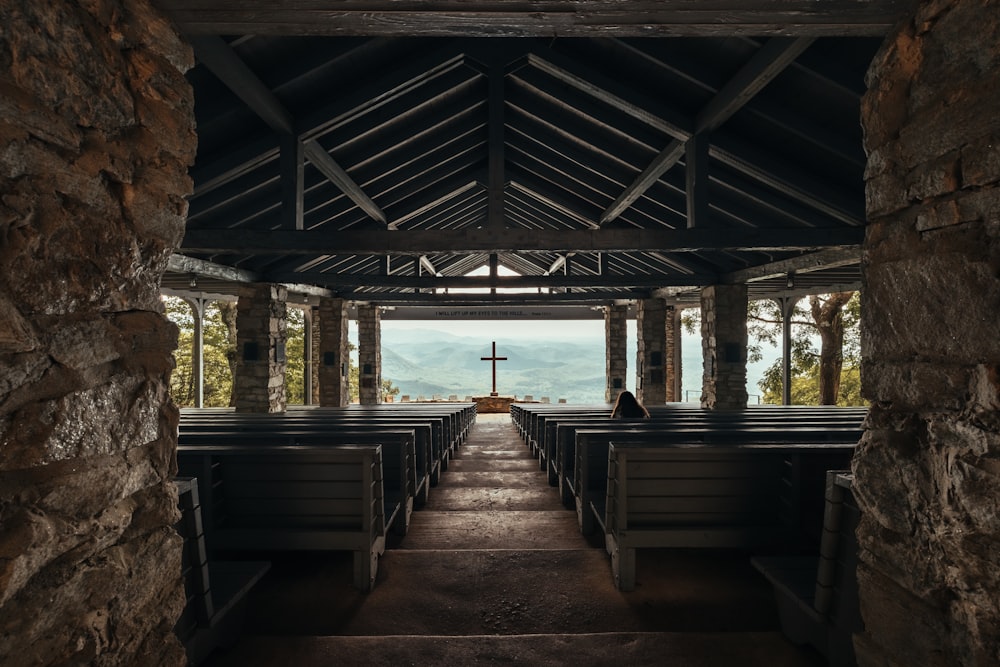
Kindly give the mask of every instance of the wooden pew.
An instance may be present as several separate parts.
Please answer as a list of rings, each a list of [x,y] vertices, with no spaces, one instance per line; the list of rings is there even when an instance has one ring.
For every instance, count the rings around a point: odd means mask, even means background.
[[[659,422],[655,421],[561,422],[556,423],[557,444],[552,466],[563,501],[567,506],[588,507],[587,496],[596,485],[599,496],[603,493],[609,443],[615,439],[633,441],[718,444],[799,442],[836,443],[854,444],[862,437],[861,421],[850,416],[835,416],[828,420],[784,419],[780,418],[728,421],[714,417],[700,422]],[[590,531],[584,526],[589,520],[586,511],[581,517],[581,527],[585,533]]]
[[[823,531],[818,555],[804,555],[754,557],[751,562],[773,585],[783,634],[795,644],[810,644],[823,654],[831,667],[853,667],[856,663],[853,645],[853,635],[864,630],[859,607],[856,571],[858,555],[858,545],[855,533],[860,519],[860,511],[851,492],[852,478],[849,472],[834,470],[827,473]]]
[[[232,430],[255,430],[263,428],[268,430],[297,429],[324,432],[345,426],[367,427],[410,428],[417,430],[418,466],[426,467],[431,485],[436,485],[442,469],[446,468],[452,449],[447,438],[446,418],[438,413],[432,415],[414,411],[403,415],[401,410],[380,409],[371,414],[342,408],[297,407],[284,414],[272,415],[236,413],[229,409],[182,409],[180,429],[182,435],[187,430],[214,428],[228,428]],[[428,465],[422,465],[425,442],[429,439]],[[430,435],[424,433],[424,429],[430,429]]]
[[[182,475],[197,477],[205,521],[207,542],[211,553],[298,550],[332,551],[345,550],[354,552],[354,585],[362,591],[370,590],[376,578],[379,558],[385,549],[387,517],[399,512],[399,502],[385,498],[382,479],[382,446],[345,447],[279,446],[246,447],[234,446],[183,446],[178,447],[178,465]]]
[[[709,445],[666,444],[652,447],[647,443],[614,442],[610,445],[605,502],[594,501],[593,509],[602,525],[616,586],[623,591],[634,589],[636,548],[698,547],[747,549],[797,544],[803,540],[802,527],[812,522],[803,517],[803,500],[811,494],[822,498],[823,478],[827,469],[848,466],[855,446],[849,444]]]
[[[182,552],[182,570],[185,586],[186,602],[184,610],[175,627],[175,632],[185,647],[189,663],[194,666],[202,663],[214,649],[231,646],[239,636],[245,616],[247,595],[250,590],[270,568],[270,563],[265,561],[225,561],[209,560],[205,543],[197,480],[189,477],[176,478],[181,519],[176,526],[184,541]]]
[[[382,445],[383,485],[388,498],[398,498],[401,504],[401,512],[395,517],[389,517],[387,527],[402,536],[407,533],[414,506],[422,506],[427,500],[430,482],[427,472],[426,452],[416,449],[415,430],[366,426],[355,426],[315,429],[306,428],[272,429],[231,429],[228,425],[218,424],[213,427],[202,426],[195,430],[190,426],[180,431],[178,445],[202,446],[223,445],[245,447],[300,445],[331,447],[362,445]]]

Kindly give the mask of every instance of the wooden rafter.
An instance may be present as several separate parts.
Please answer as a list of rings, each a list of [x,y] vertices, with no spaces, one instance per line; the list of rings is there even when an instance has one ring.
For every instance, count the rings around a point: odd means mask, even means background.
[[[280,4],[261,0],[155,0],[183,31],[190,34],[354,35],[561,37],[639,36],[788,35],[882,35],[894,24],[908,4],[899,0],[872,0],[860,3],[850,0],[781,0],[728,1],[707,3],[684,0],[638,0],[624,4],[617,0],[554,0],[529,4],[519,0],[445,0],[433,3],[380,0],[356,0],[326,4],[308,0],[286,0]]]
[[[228,230],[187,230],[182,247],[187,252],[211,254],[230,253],[253,254],[318,254],[333,252],[340,254],[412,254],[440,253],[513,252],[525,250],[558,252],[611,251],[652,251],[693,252],[710,249],[772,251],[784,251],[859,244],[863,237],[863,228],[768,229],[749,228],[728,230],[724,235],[714,230],[694,229],[672,230],[608,229],[596,230],[531,230],[510,228],[497,232],[487,229],[389,231],[385,230],[345,231],[326,232],[321,229],[299,232],[276,230],[243,230],[237,236]]]

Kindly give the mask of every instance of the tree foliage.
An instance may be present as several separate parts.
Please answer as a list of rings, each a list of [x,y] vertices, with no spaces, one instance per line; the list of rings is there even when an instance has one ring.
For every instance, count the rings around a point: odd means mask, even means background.
[[[204,403],[205,407],[222,407],[231,405],[233,378],[232,368],[236,355],[235,322],[231,328],[225,320],[231,310],[233,321],[235,317],[234,304],[223,302],[208,302],[205,306],[203,330]],[[194,316],[191,306],[182,299],[175,297],[163,297],[167,316],[179,328],[178,347],[175,353],[175,369],[170,378],[170,394],[178,406],[194,406],[196,390],[192,359],[194,339]]]
[[[204,407],[222,407],[234,405],[234,375],[237,351],[236,332],[236,302],[215,301],[206,303],[203,328],[204,353]],[[179,329],[178,347],[175,353],[175,367],[170,380],[170,391],[175,404],[184,407],[194,406],[196,389],[193,368],[194,316],[191,306],[180,297],[163,297],[167,316]],[[286,400],[289,405],[303,405],[305,398],[305,315],[303,309],[288,307],[286,318]],[[359,397],[359,372],[353,356],[349,354],[349,388],[352,402],[357,402]],[[388,379],[382,379],[382,399],[397,395],[401,390]],[[354,351],[355,346],[349,343],[349,350]]]
[[[836,404],[841,405],[864,405],[860,390],[860,341],[859,337],[860,299],[857,291],[822,295],[813,295],[795,305],[792,315],[791,362],[791,403],[798,405]],[[779,305],[772,301],[755,301],[749,305],[748,331],[751,341],[751,356],[756,353],[759,361],[763,342],[773,345],[781,344],[781,314]],[[764,373],[759,385],[766,403],[782,403],[782,365],[780,356]]]
[[[824,295],[814,295],[801,300],[794,306],[791,319],[791,403],[798,405],[836,404],[841,405],[864,405],[860,389],[860,299],[857,291]],[[775,301],[761,300],[748,303],[748,363],[764,361],[765,350],[782,346],[782,316],[780,307]],[[758,384],[765,403],[780,404],[783,398],[782,361],[780,355],[764,372]],[[700,333],[701,318],[698,309],[686,309],[681,318],[686,334]],[[820,387],[825,365],[827,370],[827,396],[823,395]],[[842,345],[837,344],[838,336],[842,336]],[[824,341],[824,333],[833,334]]]

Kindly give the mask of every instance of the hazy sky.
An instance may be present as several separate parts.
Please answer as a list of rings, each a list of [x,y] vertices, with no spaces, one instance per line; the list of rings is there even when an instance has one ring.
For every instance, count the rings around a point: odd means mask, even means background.
[[[418,329],[442,331],[458,336],[481,338],[486,342],[496,338],[549,339],[588,338],[603,340],[604,334],[604,322],[600,320],[525,321],[521,320],[493,321],[469,320],[429,321],[409,320],[403,321],[383,320],[381,325],[383,330],[411,330]]]

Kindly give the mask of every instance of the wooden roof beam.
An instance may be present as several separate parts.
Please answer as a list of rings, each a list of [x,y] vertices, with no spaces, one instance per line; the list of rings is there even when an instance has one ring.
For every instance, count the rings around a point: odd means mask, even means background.
[[[552,288],[564,288],[569,287],[603,289],[614,288],[654,288],[670,285],[708,285],[717,283],[716,274],[696,275],[658,274],[617,276],[553,275],[534,275],[428,276],[394,275],[382,273],[347,274],[316,272],[303,272],[292,274],[270,274],[265,277],[272,282],[300,281],[304,280],[329,287],[344,286],[382,287],[427,289],[505,288],[509,289]]]
[[[283,230],[240,230],[237,234],[230,229],[188,229],[181,251],[207,254],[310,255],[335,253],[339,255],[431,254],[495,252],[519,252],[526,248],[543,252],[650,251],[691,252],[715,250],[774,252],[858,245],[863,240],[864,229],[852,227],[775,229],[749,228],[729,228],[724,234],[711,229],[644,230],[640,229],[611,229],[537,230],[517,228],[498,230],[467,228],[448,230],[387,230],[339,231],[320,228],[298,232]]]
[[[255,2],[250,5],[236,0],[154,0],[185,34],[376,36],[604,37],[608,35],[638,37],[763,35],[884,35],[910,5],[902,0],[825,0],[801,0],[693,3],[688,0],[638,0],[624,4],[620,0],[558,1],[528,4],[520,0],[443,0],[433,3],[373,0],[345,3],[318,3],[314,0],[285,0],[280,3]]]
[[[197,59],[207,68],[272,129],[282,136],[300,138],[292,115],[229,46],[222,38],[209,36],[191,38]],[[386,224],[386,216],[347,173],[314,139],[303,142],[305,155],[315,167],[369,216],[382,223]],[[287,146],[288,142],[283,140],[282,145]],[[301,183],[294,188],[301,189]],[[288,172],[290,167],[282,170]]]
[[[685,143],[693,136],[711,132],[732,116],[800,55],[815,40],[810,38],[786,39],[774,38],[765,43],[737,73],[734,77],[725,84],[697,115],[693,134],[688,134],[683,140],[673,139],[627,189],[605,210],[600,219],[601,225],[614,220],[658,180],[667,171],[677,164],[685,154]]]

